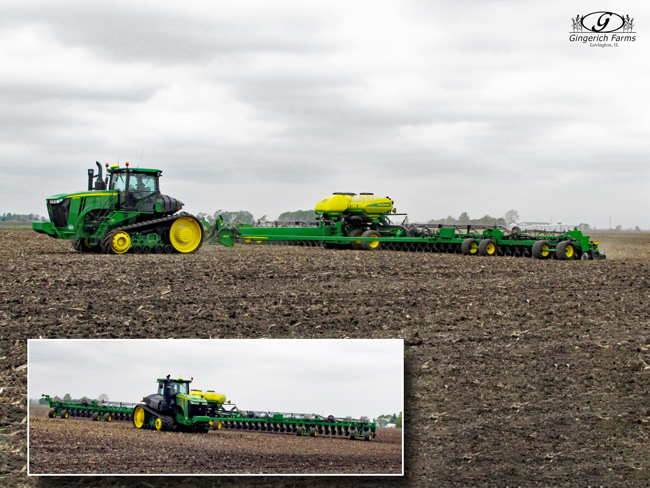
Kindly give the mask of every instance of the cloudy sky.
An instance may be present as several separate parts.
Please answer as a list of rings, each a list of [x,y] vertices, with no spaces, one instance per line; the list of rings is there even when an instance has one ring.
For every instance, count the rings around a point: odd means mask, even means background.
[[[549,221],[607,227],[611,215],[612,225],[650,227],[648,203],[650,128],[650,3],[639,0],[596,5],[590,1],[364,1],[128,1],[98,2],[25,0],[3,2],[0,8],[0,212],[44,214],[47,195],[85,189],[87,170],[97,161],[163,169],[163,192],[181,199],[191,213],[241,209],[274,218],[284,211],[310,208],[333,191],[373,192],[394,198],[397,209],[416,221],[461,214],[503,216],[508,209],[517,209],[523,221]],[[606,49],[569,41],[572,17],[610,8],[635,18],[636,41]]]
[[[73,398],[89,397],[94,398],[105,392],[111,401],[136,402],[157,391],[156,379],[170,374],[174,378],[194,378],[191,387],[202,390],[213,390],[222,394],[241,409],[289,412],[375,418],[382,414],[391,414],[403,411],[403,340],[351,340],[347,339],[307,340],[29,340],[28,385],[30,398],[40,398],[42,394],[59,395],[70,393]]]

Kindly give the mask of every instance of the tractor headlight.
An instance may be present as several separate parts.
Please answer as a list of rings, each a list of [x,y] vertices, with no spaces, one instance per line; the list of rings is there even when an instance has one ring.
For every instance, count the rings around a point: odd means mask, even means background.
[[[55,205],[53,204],[57,204],[63,201],[63,199],[53,199],[48,201],[50,202],[48,203]]]

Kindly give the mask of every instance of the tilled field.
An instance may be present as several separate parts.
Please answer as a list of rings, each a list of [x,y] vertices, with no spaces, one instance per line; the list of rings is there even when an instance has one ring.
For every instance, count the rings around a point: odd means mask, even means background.
[[[650,236],[646,234],[600,234],[607,261],[542,261],[520,258],[485,258],[454,255],[389,252],[334,251],[317,248],[242,246],[231,249],[209,245],[193,256],[149,255],[102,256],[74,254],[69,244],[24,230],[0,230],[1,277],[0,306],[2,397],[1,453],[6,483],[51,486],[94,483],[98,486],[173,486],[187,480],[175,478],[47,478],[25,479],[25,456],[26,338],[186,337],[365,338],[403,337],[406,341],[405,478],[289,478],[283,484],[294,486],[410,485],[415,486],[645,486],[650,468],[649,434],[650,326]],[[278,478],[245,479],[218,478],[218,484],[277,486]],[[194,478],[192,486],[213,486],[214,478]]]
[[[93,474],[108,473],[153,474],[221,473],[236,474],[311,474],[400,474],[402,465],[401,429],[379,429],[378,438],[370,442],[352,441],[346,438],[325,436],[312,438],[286,434],[223,430],[199,434],[135,430],[131,422],[94,422],[88,419],[48,419],[45,413],[35,417],[33,413],[30,422],[30,472],[36,474],[44,472],[52,474],[63,473]]]

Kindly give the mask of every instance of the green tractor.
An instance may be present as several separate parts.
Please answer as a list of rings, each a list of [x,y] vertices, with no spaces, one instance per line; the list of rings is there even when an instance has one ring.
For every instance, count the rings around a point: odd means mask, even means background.
[[[92,169],[88,169],[88,191],[55,195],[46,199],[50,222],[33,222],[33,229],[37,232],[46,234],[54,238],[71,239],[75,250],[82,252],[96,252],[122,254],[130,251],[137,254],[158,253],[192,253],[197,251],[203,243],[204,229],[196,217],[180,211],[184,204],[173,197],[161,194],[159,182],[163,172],[157,169],[130,168],[128,163],[123,167],[106,165],[107,176],[103,178],[101,165],[97,161],[98,175]]]
[[[180,430],[203,433],[208,432],[212,424],[212,419],[209,415],[209,405],[207,400],[201,397],[192,395],[189,386],[192,380],[172,379],[168,375],[163,379],[158,379],[158,393],[150,395],[144,398],[142,403],[136,405],[133,410],[133,422],[135,427],[139,429],[153,429],[161,431],[174,430]]]

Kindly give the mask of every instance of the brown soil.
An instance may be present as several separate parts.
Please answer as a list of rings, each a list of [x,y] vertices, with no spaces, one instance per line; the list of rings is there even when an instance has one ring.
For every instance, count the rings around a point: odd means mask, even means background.
[[[402,337],[406,339],[405,478],[218,478],[219,484],[270,486],[279,484],[302,486],[402,485],[427,486],[645,486],[650,466],[648,450],[650,363],[650,308],[650,236],[646,234],[596,234],[608,261],[542,261],[520,258],[487,258],[396,252],[335,251],[318,248],[242,246],[231,249],[209,245],[193,256],[108,256],[74,254],[69,244],[24,230],[1,230],[0,310],[2,395],[0,405],[2,442],[2,463],[6,484],[129,486],[172,486],[186,481],[182,478],[46,478],[25,480],[25,454],[26,339],[40,337],[190,337],[365,338]],[[192,478],[192,486],[213,486],[213,478]],[[56,429],[65,421],[43,421],[44,427]],[[329,442],[344,444],[340,439],[317,439],[319,446]],[[381,444],[347,442],[354,446]]]
[[[147,474],[207,474],[216,473],[239,474],[312,474],[370,474],[374,473],[401,474],[401,430],[380,428],[377,438],[369,442],[360,440],[353,442],[346,438],[325,436],[313,438],[286,434],[225,430],[211,431],[206,434],[195,434],[171,432],[139,431],[129,422],[94,422],[88,419],[51,419],[38,416],[30,418],[30,473],[35,474],[45,472],[50,474],[65,473],[89,474],[114,473]]]

